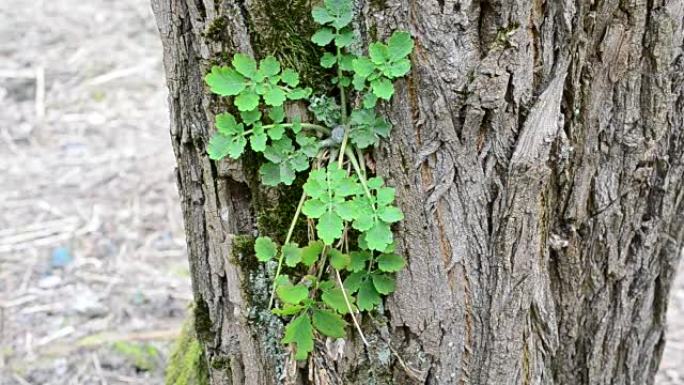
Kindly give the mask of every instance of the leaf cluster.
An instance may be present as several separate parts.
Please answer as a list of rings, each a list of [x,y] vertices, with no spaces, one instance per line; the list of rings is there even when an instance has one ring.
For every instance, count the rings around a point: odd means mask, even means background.
[[[258,172],[265,186],[290,185],[307,170],[301,202],[297,208],[285,241],[278,242],[266,236],[259,236],[254,243],[255,257],[261,262],[278,261],[272,296],[279,302],[272,312],[287,321],[282,342],[293,346],[296,360],[305,360],[314,349],[314,340],[319,337],[345,338],[349,318],[361,312],[374,311],[382,302],[382,297],[396,291],[395,275],[405,267],[407,261],[395,251],[392,226],[405,217],[395,203],[395,188],[386,185],[382,177],[367,177],[363,151],[376,146],[390,135],[391,124],[374,110],[380,100],[389,101],[394,93],[393,81],[408,74],[411,67],[409,56],[415,43],[407,32],[395,31],[386,42],[374,42],[369,45],[367,55],[358,56],[348,51],[356,39],[352,25],[354,14],[352,0],[324,0],[322,5],[313,8],[312,16],[321,27],[310,39],[325,50],[320,59],[321,67],[334,70],[333,87],[322,89],[314,96],[310,88],[301,86],[298,72],[282,66],[274,56],[268,56],[259,61],[241,53],[235,54],[230,65],[212,67],[205,80],[211,92],[223,97],[231,97],[235,113],[223,112],[216,115],[214,134],[207,145],[207,153],[213,161],[225,158],[237,159],[250,149],[263,159]],[[285,116],[286,102],[306,100],[315,123],[302,122],[301,116]],[[300,215],[305,215],[310,229],[308,243],[303,246],[292,240],[292,233]]]

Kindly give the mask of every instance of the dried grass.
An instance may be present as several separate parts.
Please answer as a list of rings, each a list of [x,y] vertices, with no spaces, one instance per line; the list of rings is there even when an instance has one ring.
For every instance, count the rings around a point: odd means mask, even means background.
[[[167,346],[180,327],[190,295],[184,240],[174,174],[174,162],[169,139],[160,43],[147,0],[61,0],[57,2],[8,0],[0,2],[0,141],[0,384],[162,384],[163,358],[155,371],[138,371],[128,358],[112,350],[112,342],[151,343],[165,356]],[[56,248],[64,248],[73,259],[61,268],[51,261]]]

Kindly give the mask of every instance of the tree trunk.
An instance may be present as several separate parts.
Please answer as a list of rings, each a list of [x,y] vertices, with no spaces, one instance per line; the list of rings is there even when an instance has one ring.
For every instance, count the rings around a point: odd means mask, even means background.
[[[313,360],[298,368],[281,345],[282,323],[266,309],[269,270],[254,262],[249,241],[259,230],[281,238],[293,207],[293,189],[268,190],[257,186],[254,160],[210,162],[205,150],[215,113],[226,108],[206,90],[202,78],[212,64],[223,63],[238,50],[261,58],[270,53],[300,70],[310,85],[321,81],[316,65],[320,52],[307,40],[314,28],[310,16],[310,0],[152,0],[164,47],[173,143],[176,156],[196,306],[196,329],[206,355],[212,385],[275,384],[285,381],[302,384],[582,384],[652,384],[664,346],[665,318],[669,290],[684,238],[683,174],[684,170],[684,57],[682,53],[684,6],[681,0],[474,0],[357,0],[355,28],[364,41],[384,39],[395,29],[410,31],[416,41],[410,75],[396,84],[396,95],[384,112],[394,126],[391,139],[374,152],[378,173],[397,189],[397,200],[406,217],[395,233],[400,251],[409,264],[398,276],[397,292],[386,300],[382,311],[361,321],[371,346],[366,350],[353,329],[342,346],[319,342]]]

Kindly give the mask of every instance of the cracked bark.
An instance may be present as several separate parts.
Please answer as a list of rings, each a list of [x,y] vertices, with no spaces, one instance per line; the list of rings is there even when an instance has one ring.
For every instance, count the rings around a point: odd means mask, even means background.
[[[316,57],[300,38],[309,36],[312,24],[306,13],[288,15],[294,10],[309,10],[310,2],[301,0],[152,0],[163,42],[171,115],[171,132],[178,165],[178,181],[185,218],[194,294],[202,316],[197,329],[208,359],[212,384],[275,384],[288,372],[298,372],[297,384],[319,383],[342,384],[651,384],[662,353],[668,293],[684,238],[683,180],[684,166],[684,59],[682,55],[684,6],[681,1],[495,0],[358,1],[357,28],[365,41],[386,38],[394,29],[410,30],[416,41],[411,75],[396,84],[397,93],[384,112],[394,125],[391,141],[374,152],[379,172],[394,186],[406,219],[396,230],[400,250],[410,263],[398,278],[397,293],[387,299],[384,314],[362,320],[372,343],[367,352],[352,329],[339,357],[320,356],[332,348],[317,344],[319,356],[305,368],[294,369],[277,346],[278,321],[253,322],[257,296],[248,289],[264,271],[232,263],[237,235],[253,235],[257,224],[255,204],[272,205],[279,193],[260,192],[241,164],[209,161],[204,151],[214,114],[222,108],[203,86],[202,74],[225,55],[240,51],[262,57],[275,49],[278,57],[301,69]]]

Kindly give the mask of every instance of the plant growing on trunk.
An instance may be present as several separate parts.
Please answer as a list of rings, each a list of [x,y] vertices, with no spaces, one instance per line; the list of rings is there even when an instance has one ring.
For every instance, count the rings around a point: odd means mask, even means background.
[[[395,274],[405,266],[405,258],[395,253],[391,225],[404,219],[403,213],[395,204],[395,189],[385,185],[382,178],[373,176],[366,164],[365,153],[389,136],[391,125],[374,110],[379,100],[389,101],[394,93],[393,80],[406,75],[411,66],[408,56],[413,48],[413,40],[407,32],[395,31],[386,43],[375,42],[368,45],[368,56],[355,56],[349,49],[355,39],[350,24],[353,17],[351,0],[326,0],[323,6],[313,7],[312,16],[321,27],[311,38],[314,43],[327,49],[320,60],[321,67],[333,70],[335,91],[326,94],[301,87],[298,72],[284,67],[274,56],[268,56],[258,62],[242,53],[235,54],[230,66],[214,66],[205,79],[212,92],[221,96],[231,96],[240,116],[225,112],[216,115],[216,132],[209,142],[207,151],[211,159],[240,158],[248,147],[265,158],[259,169],[262,183],[267,186],[292,185],[300,172],[308,171],[302,194],[282,246],[265,236],[257,237],[254,246],[256,258],[263,263],[277,258],[277,266],[268,309],[273,307],[276,295],[281,304],[271,312],[289,320],[282,342],[294,345],[295,359],[304,360],[313,349],[314,333],[333,338],[345,338],[348,315],[367,345],[355,315],[362,311],[370,312],[380,304],[383,296],[395,291]],[[298,116],[287,119],[284,107],[286,101],[308,100],[316,123],[306,123]],[[293,231],[303,215],[311,228],[308,245],[300,245],[292,241]]]

